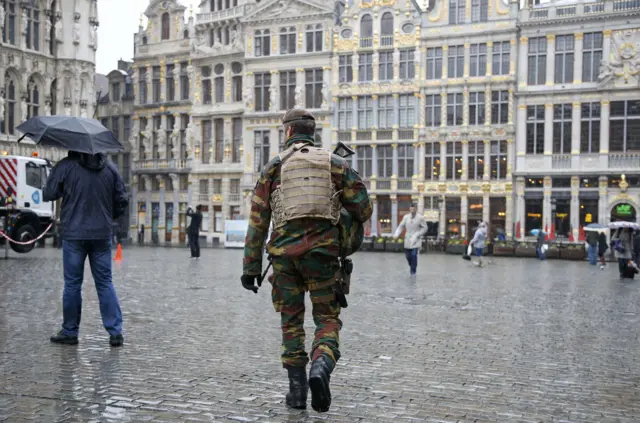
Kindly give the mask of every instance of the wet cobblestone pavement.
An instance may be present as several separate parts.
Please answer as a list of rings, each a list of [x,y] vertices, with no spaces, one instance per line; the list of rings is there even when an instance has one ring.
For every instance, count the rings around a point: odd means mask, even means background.
[[[287,410],[283,403],[287,385],[286,373],[281,367],[279,317],[271,307],[269,291],[263,287],[258,296],[242,289],[239,282],[241,251],[204,250],[201,261],[190,261],[186,249],[124,249],[125,260],[115,269],[115,281],[124,314],[125,347],[112,350],[101,324],[93,281],[88,275],[79,346],[50,345],[48,337],[59,329],[61,314],[62,270],[59,250],[44,249],[0,263],[0,421],[73,422],[140,421],[285,422],[640,422],[640,314],[640,280],[621,283],[614,268],[602,271],[585,263],[497,258],[486,268],[478,269],[456,256],[420,255],[417,281],[411,283],[403,254],[362,253],[355,257],[356,271],[349,308],[343,311],[342,358],[332,377],[333,404],[330,413]],[[313,329],[309,312],[306,328]]]

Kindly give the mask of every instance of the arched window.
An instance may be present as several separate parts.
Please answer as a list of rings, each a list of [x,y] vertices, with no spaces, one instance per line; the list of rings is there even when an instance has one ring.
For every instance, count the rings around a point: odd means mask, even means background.
[[[39,108],[40,96],[39,89],[32,76],[29,80],[26,99],[27,99],[28,114],[27,119],[39,115]]]
[[[142,38],[142,44],[145,45],[147,44],[147,38],[148,37],[144,36]]]
[[[184,39],[188,39],[189,37],[189,33],[188,29],[185,29],[183,33],[183,37]]]
[[[164,40],[168,40],[170,37],[170,17],[168,12],[166,12],[162,15],[161,30],[161,39]]]
[[[211,73],[211,68],[207,66],[201,68],[201,78],[202,92],[203,104],[211,104],[212,100],[212,96]]]
[[[16,87],[16,83],[13,77],[7,72],[5,75],[6,92],[5,95],[6,102],[5,107],[5,113],[4,120],[2,123],[3,128],[3,132],[7,134],[14,134],[16,119],[17,96]]]
[[[393,45],[394,24],[394,20],[393,16],[391,12],[387,12],[382,15],[381,21],[381,46],[389,46]]]
[[[364,15],[361,20],[360,29],[360,47],[372,47],[373,43],[373,24],[371,15]]]

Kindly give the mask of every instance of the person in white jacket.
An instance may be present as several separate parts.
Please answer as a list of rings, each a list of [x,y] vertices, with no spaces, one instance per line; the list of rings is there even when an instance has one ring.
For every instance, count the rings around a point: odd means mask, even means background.
[[[412,277],[416,276],[418,252],[422,242],[422,236],[427,232],[428,228],[423,216],[417,214],[417,209],[414,203],[410,207],[410,213],[404,216],[400,224],[394,234],[394,239],[398,238],[402,232],[403,229],[406,229],[404,248],[406,258],[410,267],[410,273]]]
[[[480,222],[472,240],[471,239],[470,245],[478,258],[477,266],[482,267],[483,264],[482,259],[482,255],[485,244],[487,237],[487,224],[484,222]]]

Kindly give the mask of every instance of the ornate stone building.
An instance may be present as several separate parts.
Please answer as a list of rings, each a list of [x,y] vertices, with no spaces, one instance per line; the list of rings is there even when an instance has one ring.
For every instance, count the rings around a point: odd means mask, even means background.
[[[106,76],[106,82],[103,87],[96,87],[98,101],[96,117],[102,124],[113,132],[126,149],[123,153],[111,154],[110,157],[119,170],[129,195],[129,207],[136,207],[136,202],[131,195],[131,145],[129,141],[131,137],[132,121],[134,114],[134,98],[132,72],[133,74],[132,63],[120,60],[117,67]],[[119,220],[119,232],[122,238],[126,238],[130,228],[130,209]]]
[[[578,236],[579,228],[590,223],[606,224],[618,218],[637,220],[640,203],[640,38],[640,3],[620,0],[607,0],[595,2],[547,3],[523,9],[519,13],[520,35],[518,77],[518,99],[516,149],[516,220],[523,228],[522,235],[535,228],[543,227],[565,236]]]
[[[147,18],[147,25],[143,28],[141,16],[140,27],[134,38],[133,88],[135,97],[130,143],[132,156],[132,196],[136,203],[131,209],[132,233],[137,233],[145,243],[185,243],[187,219],[186,215],[187,205],[192,203],[192,183],[190,179],[194,155],[193,144],[196,139],[196,128],[191,116],[193,103],[196,99],[196,69],[191,63],[190,55],[195,38],[192,15],[185,23],[185,7],[175,0],[151,0],[144,13]],[[140,235],[142,226],[145,231]]]
[[[508,5],[499,0],[424,2],[424,10],[417,9],[418,3],[401,0],[372,0],[346,6],[341,21],[336,27],[333,58],[334,138],[352,145],[357,150],[352,162],[370,188],[374,201],[371,234],[388,234],[395,230],[402,216],[414,201],[432,223],[430,234],[450,237],[465,236],[476,227],[478,220],[490,221],[493,227],[510,231],[512,206],[511,183],[514,130],[513,116],[516,62],[516,23],[517,5]]]
[[[14,143],[20,135],[15,128],[27,118],[38,115],[62,114],[93,117],[96,99],[94,94],[95,54],[98,46],[97,33],[98,20],[96,0],[34,0],[28,1],[0,0],[0,150],[19,155],[31,155],[32,151],[38,150],[41,156],[55,161],[67,155],[64,150],[36,147],[29,141]]]

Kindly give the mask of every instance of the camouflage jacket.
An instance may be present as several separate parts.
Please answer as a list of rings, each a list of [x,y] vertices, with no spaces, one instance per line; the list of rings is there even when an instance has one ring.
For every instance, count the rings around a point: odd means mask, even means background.
[[[273,230],[267,248],[269,254],[275,256],[298,257],[312,250],[320,253],[337,257],[339,253],[339,231],[329,220],[307,219],[297,219],[286,223],[283,227]],[[268,233],[271,219],[270,197],[272,192],[280,186],[281,157],[277,156],[263,168],[254,191],[248,230],[245,242],[243,269],[243,274],[256,275],[261,274],[264,243]],[[335,154],[332,157],[332,178],[337,190],[344,190],[340,200],[344,208],[358,220],[364,222],[369,219],[372,213],[372,206],[365,186],[356,171],[351,168],[345,159]],[[293,143],[300,142],[303,137],[295,136],[287,141],[285,148],[289,148]],[[313,145],[313,138],[305,137],[302,141]]]

